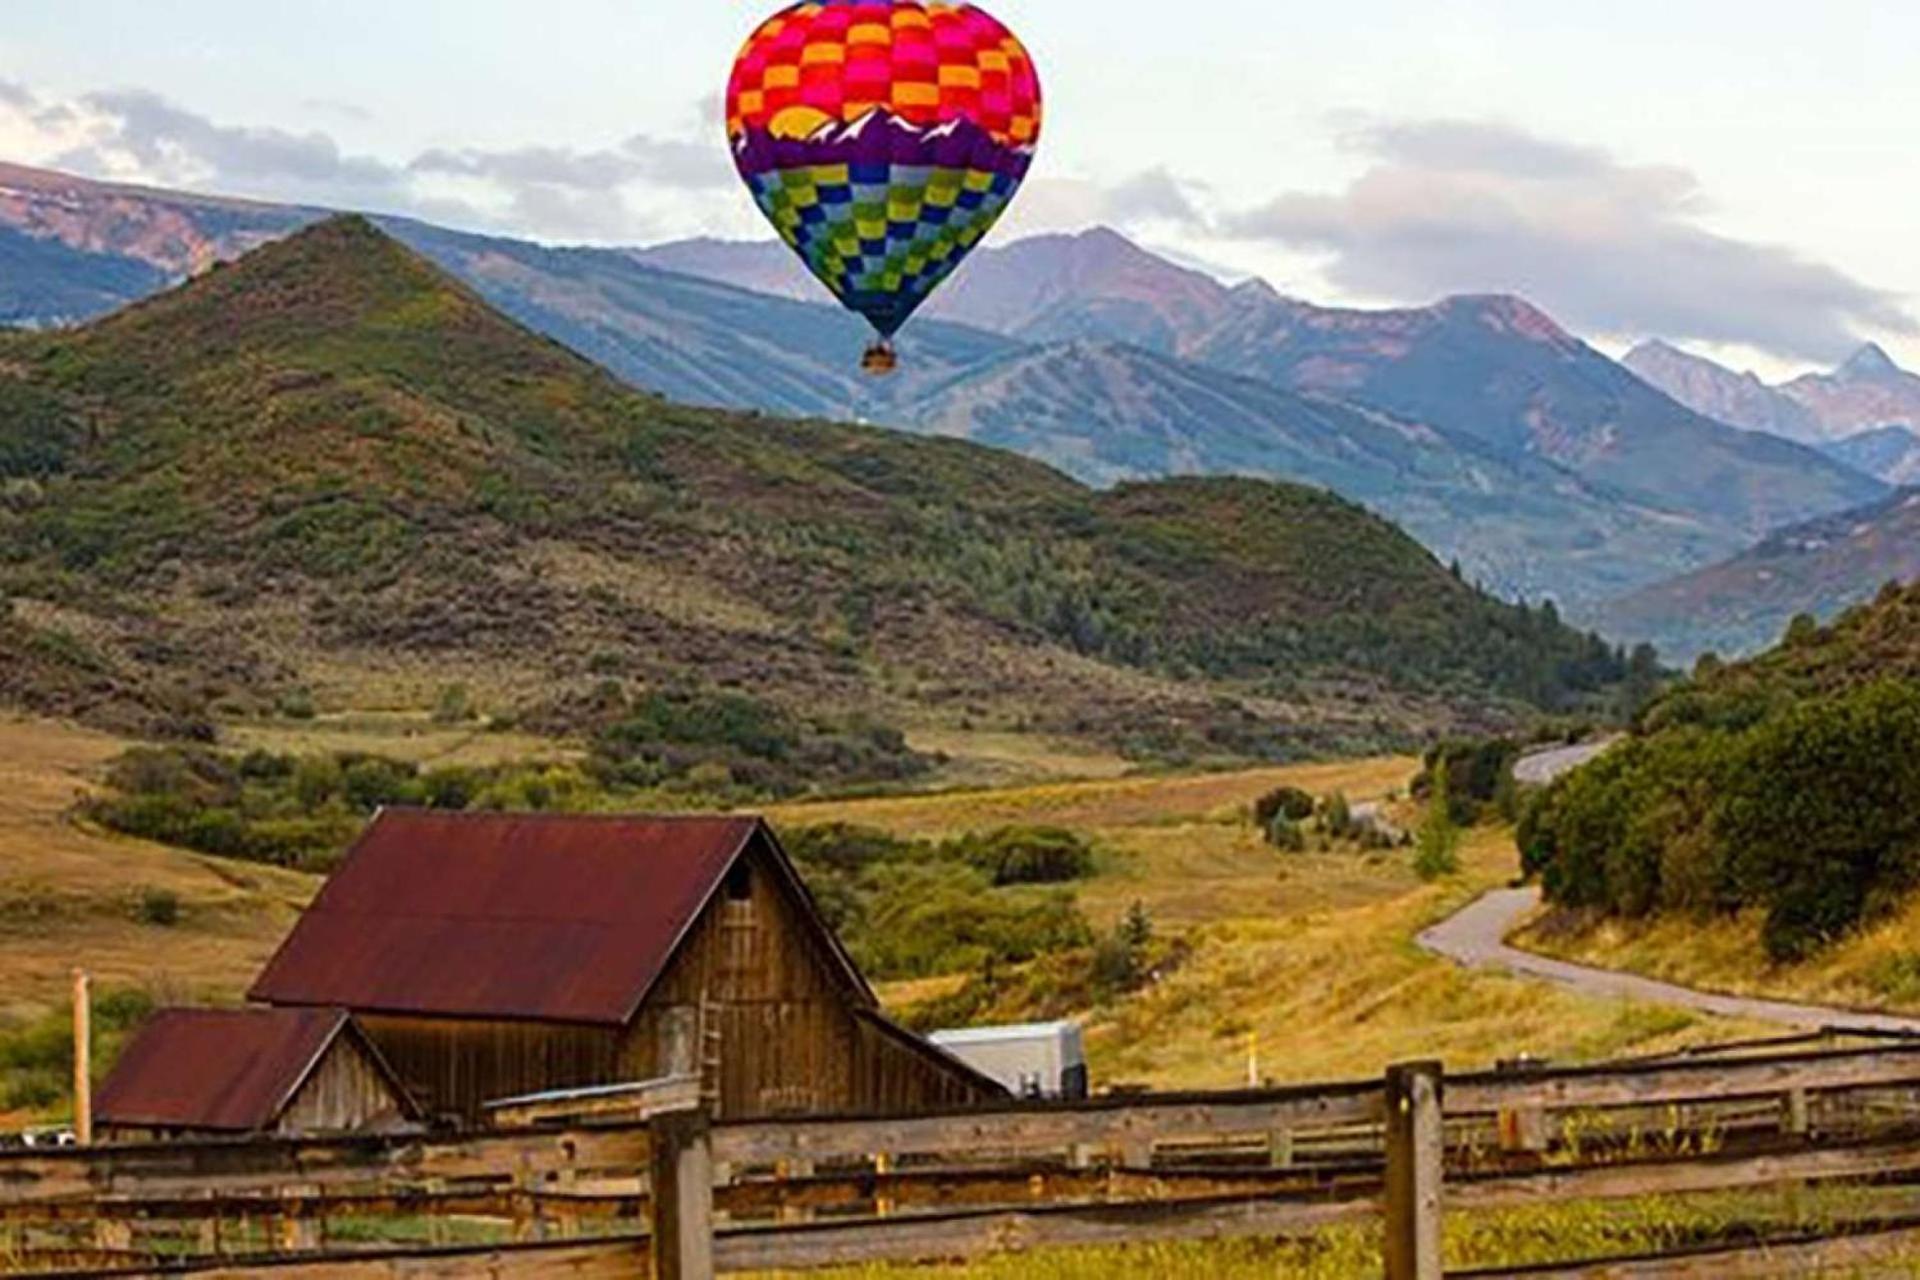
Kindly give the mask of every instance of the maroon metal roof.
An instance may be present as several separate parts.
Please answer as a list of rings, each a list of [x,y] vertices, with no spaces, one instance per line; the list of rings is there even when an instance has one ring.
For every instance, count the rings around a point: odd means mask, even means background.
[[[379,813],[255,983],[250,997],[272,1004],[340,1006],[359,1012],[621,1024],[634,1014],[733,862],[763,828],[758,818],[725,816],[665,817],[475,814],[390,810]]]
[[[347,1014],[337,1009],[172,1010],[157,1012],[124,1051],[96,1099],[96,1120],[107,1125],[170,1127],[248,1134],[271,1126],[348,1023]]]

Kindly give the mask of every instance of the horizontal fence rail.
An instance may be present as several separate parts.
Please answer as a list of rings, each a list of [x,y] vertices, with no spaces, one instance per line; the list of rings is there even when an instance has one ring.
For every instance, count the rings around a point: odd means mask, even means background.
[[[712,1123],[697,1108],[652,1117],[457,1134],[163,1144],[0,1152],[0,1271],[252,1275],[651,1275],[672,1280],[736,1271],[971,1257],[1017,1249],[1309,1234],[1335,1224],[1385,1218],[1391,1280],[1437,1278],[1440,1213],[1828,1182],[1920,1182],[1920,1042],[1806,1049],[1797,1040],[1743,1044],[1737,1056],[1664,1058],[1603,1066],[1443,1075],[1433,1063],[1397,1068],[1385,1080],[1223,1094],[1167,1094],[917,1115]],[[1920,1221],[1825,1239],[1781,1242],[1810,1258],[1919,1247]],[[1562,1268],[1486,1275],[1751,1274],[1735,1252],[1708,1250],[1672,1271]]]

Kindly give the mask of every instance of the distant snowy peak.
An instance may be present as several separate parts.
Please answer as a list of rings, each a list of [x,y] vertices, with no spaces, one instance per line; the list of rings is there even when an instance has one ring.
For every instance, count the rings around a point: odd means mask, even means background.
[[[1897,379],[1908,376],[1878,343],[1866,343],[1837,372],[1838,377],[1856,380],[1882,380]]]

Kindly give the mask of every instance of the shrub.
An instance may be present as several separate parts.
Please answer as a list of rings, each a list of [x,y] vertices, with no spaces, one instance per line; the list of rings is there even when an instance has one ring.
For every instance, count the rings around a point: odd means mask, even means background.
[[[1093,848],[1082,836],[1060,827],[1003,827],[982,835],[968,835],[953,843],[953,852],[988,875],[996,886],[1023,884],[1054,884],[1074,881],[1090,875],[1094,866]]]
[[[143,923],[159,927],[172,927],[179,921],[180,903],[177,894],[166,889],[149,888],[142,893],[138,909],[139,918]]]
[[[276,711],[284,718],[297,720],[313,720],[318,712],[312,695],[309,690],[303,688],[289,691],[281,695],[276,704]]]
[[[1764,909],[1763,941],[1770,959],[1800,960],[1898,901],[1920,883],[1920,687],[1886,680],[1778,707],[1751,721],[1678,722],[1632,740],[1558,782],[1530,803],[1518,829],[1525,864],[1555,902],[1631,916],[1662,910]]]
[[[468,688],[464,684],[455,683],[442,686],[438,693],[432,717],[436,724],[453,725],[465,723],[473,719],[475,712]]]
[[[1136,901],[1122,920],[1096,944],[1091,960],[1090,975],[1096,999],[1103,1002],[1137,990],[1149,975],[1149,955],[1154,935],[1151,919],[1143,903]]]
[[[1262,796],[1254,803],[1254,818],[1257,826],[1269,830],[1276,816],[1283,816],[1296,823],[1309,819],[1315,811],[1315,799],[1311,794],[1297,787],[1283,786]]]
[[[1265,828],[1266,841],[1275,848],[1284,852],[1299,853],[1306,851],[1306,839],[1298,821],[1283,812],[1275,814]]]
[[[1322,831],[1331,839],[1339,840],[1351,838],[1357,834],[1356,827],[1349,801],[1343,792],[1336,791],[1323,801],[1320,807],[1318,818]]]

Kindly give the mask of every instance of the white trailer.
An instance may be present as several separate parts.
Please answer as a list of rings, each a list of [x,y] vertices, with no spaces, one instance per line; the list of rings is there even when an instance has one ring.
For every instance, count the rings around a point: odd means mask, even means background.
[[[1017,1098],[1080,1099],[1088,1095],[1088,1075],[1080,1030],[1074,1022],[1054,1022],[936,1031],[928,1037],[933,1044],[1008,1088]]]

